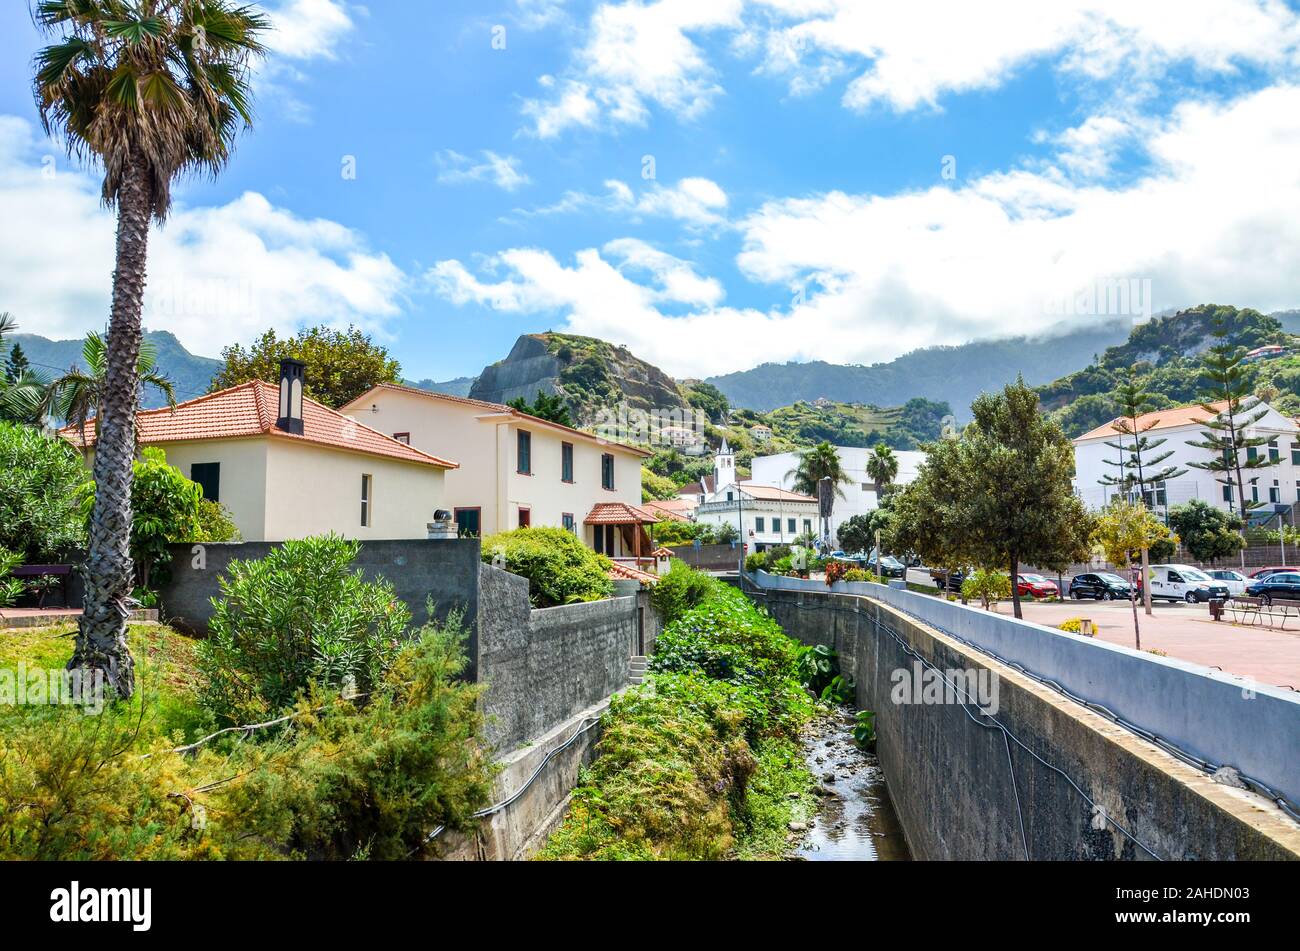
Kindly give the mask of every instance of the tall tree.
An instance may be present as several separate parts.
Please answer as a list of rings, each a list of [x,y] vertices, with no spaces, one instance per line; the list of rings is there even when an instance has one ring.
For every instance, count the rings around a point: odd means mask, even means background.
[[[507,405],[519,411],[535,417],[565,426],[573,426],[569,408],[564,398],[560,394],[549,395],[539,389],[534,402],[530,404],[525,398],[521,397],[508,401]]]
[[[926,446],[927,461],[919,468],[918,477],[891,497],[893,542],[895,550],[913,553],[921,557],[923,563],[941,569],[944,574],[944,590],[951,572],[971,566],[977,557],[959,486],[950,477],[961,468],[961,451],[956,439],[942,439]]]
[[[342,331],[324,326],[303,329],[293,337],[281,340],[273,329],[266,331],[258,341],[248,348],[238,344],[222,349],[224,366],[213,378],[210,388],[214,392],[253,380],[278,381],[281,359],[292,358],[305,363],[304,395],[329,407],[339,408],[378,384],[400,382],[400,365],[385,348],[372,342],[371,338],[355,327]]]
[[[1151,410],[1153,395],[1144,389],[1135,370],[1130,367],[1127,376],[1117,384],[1113,397],[1122,414],[1111,426],[1118,434],[1117,441],[1105,443],[1119,452],[1119,461],[1107,463],[1118,467],[1118,474],[1107,474],[1099,481],[1104,485],[1117,486],[1125,497],[1136,487],[1138,498],[1148,505],[1152,504],[1154,492],[1147,489],[1184,475],[1188,470],[1175,465],[1162,466],[1173,454],[1173,450],[1158,451],[1166,442],[1166,438],[1153,438],[1145,435],[1159,424],[1158,417],[1142,423],[1141,418]],[[1150,550],[1144,546],[1139,554],[1143,581],[1144,613],[1152,614],[1150,585],[1146,583]]]
[[[956,442],[953,471],[946,474],[958,489],[960,518],[982,567],[1005,566],[1013,580],[1024,563],[1051,570],[1087,558],[1094,521],[1073,491],[1074,448],[1057,423],[1040,414],[1038,395],[1019,379],[999,394],[983,394],[971,405],[974,418]],[[1013,585],[1014,616],[1022,617],[1019,595]]]
[[[1244,472],[1268,467],[1275,464],[1268,457],[1251,451],[1267,444],[1267,437],[1251,435],[1252,427],[1269,412],[1252,393],[1250,367],[1244,363],[1245,349],[1230,342],[1227,325],[1216,319],[1213,335],[1219,341],[1206,352],[1202,374],[1203,386],[1200,407],[1210,418],[1196,421],[1205,428],[1199,441],[1188,441],[1188,445],[1209,450],[1211,460],[1188,463],[1193,467],[1218,474],[1216,481],[1227,487],[1243,523],[1247,521],[1249,512],[1260,504],[1246,498]]]
[[[129,550],[141,322],[150,220],[162,221],[170,210],[172,182],[186,172],[217,174],[228,161],[238,132],[251,124],[248,78],[249,59],[264,51],[258,37],[270,26],[268,20],[252,6],[236,6],[226,0],[39,0],[34,11],[35,24],[55,41],[36,54],[34,92],[46,134],[62,136],[73,157],[97,160],[104,168],[102,199],[119,214],[112,305],[107,341],[101,431],[94,462],[96,489],[89,535],[84,606],[70,667],[102,670],[108,685],[122,698],[134,693],[134,670],[125,632],[133,570]]]
[[[797,466],[785,474],[793,479],[793,491],[819,498],[819,485],[822,479],[830,479],[831,493],[828,507],[823,514],[827,523],[833,510],[835,496],[846,498],[841,486],[855,481],[843,466],[836,448],[827,441],[823,441],[814,447],[801,452]]]
[[[879,502],[883,488],[892,483],[897,476],[899,465],[898,460],[889,446],[882,442],[876,444],[866,463],[866,471],[873,481],[874,490]]]
[[[95,420],[97,438],[101,432],[100,416],[105,400],[107,373],[107,348],[104,338],[96,332],[90,332],[83,343],[82,356],[85,368],[75,366],[47,385],[40,407],[41,414],[61,418],[79,430],[83,430],[89,418]],[[154,387],[160,391],[170,407],[175,405],[175,394],[171,380],[156,370],[157,348],[148,340],[142,340],[138,352],[136,374],[140,385]]]

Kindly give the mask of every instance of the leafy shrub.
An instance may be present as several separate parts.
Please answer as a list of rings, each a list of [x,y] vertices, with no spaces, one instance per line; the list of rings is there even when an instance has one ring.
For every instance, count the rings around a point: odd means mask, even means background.
[[[798,648],[796,667],[798,677],[801,683],[815,693],[819,694],[824,686],[837,671],[837,653],[826,645],[815,645]]]
[[[768,559],[767,553],[763,552],[755,552],[746,556],[745,563],[745,571],[752,573],[765,569]]]
[[[854,697],[854,683],[852,678],[841,675],[835,675],[820,693],[819,698],[823,703],[838,704],[850,703]]]
[[[1011,597],[1011,583],[1008,575],[998,571],[980,568],[963,580],[961,591],[963,598],[967,600],[979,599],[986,610],[997,600]]]
[[[1078,634],[1083,634],[1082,627],[1083,618],[1069,618],[1056,627],[1060,630],[1066,632]],[[1090,633],[1084,636],[1093,636]]]
[[[529,527],[496,534],[483,540],[482,555],[484,562],[493,563],[494,559],[503,560],[506,571],[526,578],[529,582],[530,599],[535,607],[547,607],[606,598],[613,593],[613,583],[608,574],[612,563],[609,559],[585,546],[573,533],[561,528],[547,527]]]
[[[875,715],[873,711],[860,710],[856,713],[854,726],[852,732],[855,742],[860,746],[866,749],[873,749],[876,742]]]
[[[209,623],[209,638],[199,646],[199,666],[208,683],[202,702],[220,718],[233,723],[251,723],[294,702],[311,685],[339,688],[351,682],[363,694],[377,685],[407,638],[411,615],[387,581],[368,582],[352,567],[361,543],[328,535],[283,543],[261,560],[231,561],[227,576],[219,579],[221,598],[213,598],[214,613]]]
[[[80,487],[89,481],[90,476],[78,452],[64,439],[46,436],[31,427],[0,421],[0,545],[22,556],[25,562],[34,564],[53,563],[86,544],[85,524],[78,506]]]
[[[844,561],[832,560],[825,564],[825,581],[828,586],[833,585],[836,581],[843,580],[845,576],[850,570],[850,563]]]
[[[786,555],[770,563],[770,571],[779,575],[786,575],[790,574],[793,568],[791,556]]]
[[[658,612],[664,625],[671,623],[715,593],[719,583],[712,577],[691,568],[681,560],[674,560],[666,574],[662,575],[651,591],[651,603]]]
[[[194,538],[182,540],[187,541],[213,543],[241,541],[241,535],[228,510],[217,502],[205,497],[200,500],[197,522],[197,532]]]
[[[25,593],[27,586],[21,579],[10,577],[12,571],[22,565],[23,561],[21,556],[0,546],[0,607],[7,607],[12,605]]]
[[[874,576],[869,572],[860,568],[852,568],[844,574],[842,580],[849,582],[870,582],[875,580]]]

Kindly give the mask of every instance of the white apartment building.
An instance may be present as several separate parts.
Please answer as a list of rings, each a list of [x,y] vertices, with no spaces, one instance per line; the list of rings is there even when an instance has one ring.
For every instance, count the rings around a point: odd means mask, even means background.
[[[1171,450],[1173,454],[1159,466],[1187,468],[1186,475],[1149,487],[1147,502],[1153,509],[1166,514],[1169,507],[1198,498],[1226,510],[1236,510],[1235,487],[1222,484],[1221,474],[1191,467],[1189,463],[1208,461],[1210,451],[1187,443],[1204,440],[1206,413],[1200,406],[1185,406],[1150,412],[1138,418],[1138,429],[1154,424],[1145,434],[1149,440],[1166,439],[1164,444],[1148,452],[1149,457]],[[1251,520],[1263,520],[1278,512],[1287,512],[1300,497],[1300,427],[1293,419],[1264,404],[1258,404],[1267,413],[1249,428],[1250,435],[1267,438],[1267,445],[1247,450],[1246,457],[1267,459],[1272,465],[1241,472],[1248,500],[1261,503]],[[1103,508],[1118,492],[1117,487],[1100,484],[1105,475],[1120,475],[1120,468],[1106,461],[1118,462],[1121,454],[1107,443],[1132,443],[1132,439],[1114,430],[1112,420],[1074,440],[1076,470],[1075,491],[1090,509]],[[1210,404],[1219,409],[1226,404]]]
[[[840,525],[853,516],[874,510],[879,505],[873,482],[866,469],[867,460],[875,453],[873,448],[835,447],[842,467],[852,477],[852,482],[839,486],[844,497],[836,496],[833,508],[830,528],[833,542]],[[752,477],[754,482],[786,489],[793,487],[793,472],[799,464],[799,452],[789,452],[767,456],[756,456],[752,463]],[[926,457],[924,452],[895,450],[893,454],[898,461],[898,472],[892,484],[905,485],[914,480]]]
[[[525,414],[505,405],[435,393],[393,384],[380,384],[340,409],[343,413],[414,448],[429,452],[433,446],[454,447],[459,468],[447,473],[443,497],[462,534],[484,535],[526,526],[556,526],[575,532],[592,548],[611,557],[652,561],[653,548],[644,527],[656,521],[656,516],[641,509],[641,462],[652,453]]]
[[[819,530],[818,505],[816,499],[776,486],[763,484],[757,481],[737,481],[735,477],[735,457],[725,439],[715,455],[714,472],[711,480],[706,479],[702,500],[695,510],[695,521],[718,526],[726,524],[737,528],[749,551],[763,551],[775,544],[788,544],[801,535]]]

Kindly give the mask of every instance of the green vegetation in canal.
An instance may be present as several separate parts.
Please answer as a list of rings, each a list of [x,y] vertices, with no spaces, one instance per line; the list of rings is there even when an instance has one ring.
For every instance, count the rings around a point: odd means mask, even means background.
[[[799,729],[815,714],[815,704],[799,678],[799,647],[774,620],[736,590],[683,566],[675,568],[659,585],[653,597],[669,622],[658,639],[648,682],[613,699],[606,717],[597,760],[584,772],[567,817],[540,855],[545,859],[668,859],[775,858],[785,852],[790,822],[806,819],[812,810],[812,778],[804,766],[798,742]]]

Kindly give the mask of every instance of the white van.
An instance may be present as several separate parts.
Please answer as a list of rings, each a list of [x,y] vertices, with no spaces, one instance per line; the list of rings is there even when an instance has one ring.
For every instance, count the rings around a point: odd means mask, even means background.
[[[1230,591],[1222,581],[1217,581],[1201,570],[1192,566],[1175,564],[1151,565],[1148,575],[1151,586],[1152,600],[1159,599],[1195,603],[1218,599],[1227,600],[1230,596]]]

